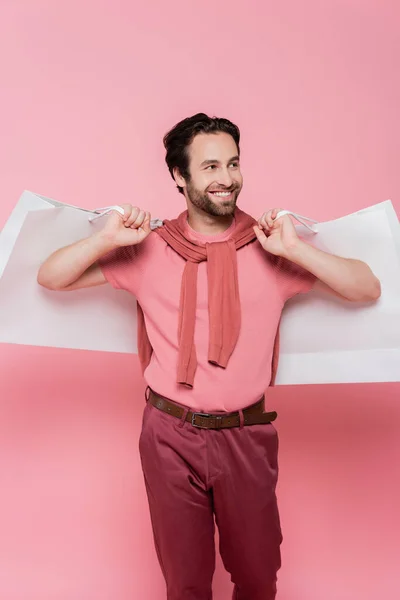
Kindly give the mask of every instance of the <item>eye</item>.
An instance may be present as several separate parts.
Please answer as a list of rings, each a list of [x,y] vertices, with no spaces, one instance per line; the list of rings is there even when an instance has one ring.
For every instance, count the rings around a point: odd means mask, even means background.
[[[206,167],[206,170],[211,170],[216,168],[216,166],[214,165],[208,165],[210,166]]]
[[[237,161],[233,161],[235,162],[232,162],[230,166],[234,167],[232,168],[237,168],[239,167],[239,163]]]

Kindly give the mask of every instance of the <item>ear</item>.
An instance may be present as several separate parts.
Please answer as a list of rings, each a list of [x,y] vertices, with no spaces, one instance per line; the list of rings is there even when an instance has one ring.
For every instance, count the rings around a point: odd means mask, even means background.
[[[184,178],[182,177],[178,168],[179,167],[174,167],[173,169],[173,173],[174,179],[176,183],[179,187],[185,188],[186,186],[186,182]]]

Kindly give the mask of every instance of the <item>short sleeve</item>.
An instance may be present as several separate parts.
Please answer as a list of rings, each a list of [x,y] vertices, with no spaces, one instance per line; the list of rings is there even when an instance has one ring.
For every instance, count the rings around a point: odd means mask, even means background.
[[[135,245],[116,248],[99,259],[98,263],[106,279],[114,288],[127,290],[136,295],[140,279],[140,273],[138,257],[140,253],[138,249],[140,245]]]
[[[292,262],[282,257],[274,257],[274,269],[276,276],[279,289],[284,302],[298,294],[310,292],[317,279],[313,274]]]

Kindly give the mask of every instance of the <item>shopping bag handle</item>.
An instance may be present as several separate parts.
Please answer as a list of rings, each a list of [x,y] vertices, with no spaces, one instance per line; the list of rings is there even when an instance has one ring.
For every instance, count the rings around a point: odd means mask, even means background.
[[[94,209],[93,213],[94,212],[99,214],[90,215],[88,218],[89,221],[92,222],[101,217],[108,214],[113,211],[117,212],[123,216],[124,214],[124,209],[120,206],[114,205],[106,207]],[[163,225],[163,221],[159,219],[154,219],[150,221],[150,228],[153,230]]]
[[[290,215],[295,219],[302,225],[314,233],[318,233],[318,226],[317,228],[318,221],[309,218],[298,214],[288,210],[279,211],[275,219],[276,220],[286,215]],[[307,221],[313,224],[309,225],[306,221]]]

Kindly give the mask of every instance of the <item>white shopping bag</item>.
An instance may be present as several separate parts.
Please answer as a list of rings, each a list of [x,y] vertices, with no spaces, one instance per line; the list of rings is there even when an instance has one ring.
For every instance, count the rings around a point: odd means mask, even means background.
[[[37,284],[37,273],[42,262],[55,250],[89,236],[104,225],[101,219],[91,222],[95,212],[60,203],[26,190],[22,195],[0,235],[0,342],[30,345],[130,353],[137,353],[136,328],[136,302],[134,297],[125,291],[116,290],[108,285],[71,292],[56,292],[45,289]]]
[[[297,227],[303,237],[311,236],[310,240],[315,246],[338,255],[365,260],[382,282],[382,297],[378,302],[368,306],[356,305],[335,298],[323,297],[314,292],[295,298],[287,303],[281,321],[281,350],[276,385],[294,384],[400,381],[400,226],[391,202],[387,201],[343,218],[318,224],[318,234],[312,233],[306,223]],[[103,225],[102,220],[90,221],[100,211],[89,211],[57,202],[30,192],[24,192],[0,235],[0,342],[129,353],[136,353],[136,301],[130,294],[107,285],[71,292],[53,292],[40,287],[36,281],[39,266],[54,250],[88,236]]]
[[[318,224],[318,232],[315,236],[301,226],[298,231],[316,247],[333,254],[365,261],[381,281],[382,295],[378,301],[367,305],[357,304],[313,292],[295,297],[286,304],[282,317],[280,332],[281,349],[275,385],[371,382],[400,382],[400,225],[392,204],[389,200],[338,219]]]

